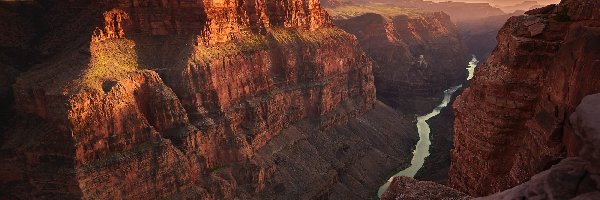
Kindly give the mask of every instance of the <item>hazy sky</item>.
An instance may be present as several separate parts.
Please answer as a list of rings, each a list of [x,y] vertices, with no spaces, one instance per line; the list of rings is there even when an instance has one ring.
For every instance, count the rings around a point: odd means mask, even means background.
[[[536,1],[541,4],[547,4],[558,3],[561,1],[559,0],[432,0],[430,1],[439,2],[451,1],[462,2],[484,2],[489,3],[493,5],[502,5],[504,6],[509,5],[513,5],[518,4],[525,1]]]

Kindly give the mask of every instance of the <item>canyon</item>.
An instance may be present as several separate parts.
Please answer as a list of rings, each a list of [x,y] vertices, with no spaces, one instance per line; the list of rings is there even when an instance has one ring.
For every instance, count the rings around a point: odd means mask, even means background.
[[[418,139],[411,118],[402,115],[376,99],[372,64],[353,36],[335,27],[317,1],[269,1],[245,2],[223,1],[139,1],[16,2],[3,8],[2,13],[20,20],[7,22],[15,41],[24,41],[20,44],[7,44],[12,48],[28,49],[35,62],[28,63],[26,58],[14,58],[14,62],[1,62],[16,70],[3,71],[2,94],[10,114],[3,117],[0,154],[1,199],[39,199],[172,198],[176,199],[285,198],[344,198],[361,199],[374,197],[376,188],[388,178],[388,173],[408,165],[412,148]],[[3,59],[13,59],[8,52],[2,52]],[[21,14],[20,10],[33,10],[35,14]],[[22,30],[23,25],[37,28]]]
[[[599,147],[598,149],[600,121],[598,117],[600,109],[600,94],[596,94],[586,96],[577,107],[574,113],[571,114],[568,121],[573,127],[575,137],[582,141],[580,151],[571,157],[562,160],[548,169],[535,175],[529,180],[512,188],[487,196],[474,198],[447,186],[428,181],[420,181],[407,177],[397,177],[393,180],[389,190],[382,197],[382,199],[476,199],[480,200],[509,199],[596,199],[600,198],[600,189],[599,185],[600,181],[598,177],[600,166],[600,157],[598,157]]]
[[[471,199],[460,191],[481,199],[600,199],[597,165],[599,161],[596,154],[598,129],[597,96],[592,94],[598,93],[598,55],[598,3],[594,1],[578,1],[566,0],[558,4],[535,9],[508,19],[498,35],[498,46],[477,72],[474,81],[454,102],[456,116],[454,144],[449,181],[450,188],[432,182],[420,181],[400,176],[393,180],[389,190],[383,195],[382,199],[418,199],[422,198],[445,199]]]
[[[345,10],[346,12],[356,16],[360,13],[367,11],[371,13],[377,13],[383,11],[385,14],[393,16],[400,13],[416,15],[419,13],[432,13],[441,12],[450,17],[450,23],[444,22],[444,26],[449,27],[458,31],[458,35],[464,43],[460,44],[465,47],[468,53],[476,55],[479,59],[484,60],[492,51],[496,45],[495,37],[497,33],[507,19],[512,16],[520,15],[525,11],[518,11],[506,13],[499,8],[493,6],[489,3],[483,2],[436,1],[412,0],[393,1],[395,0],[324,0],[323,3],[330,13],[335,13],[335,10]]]
[[[0,187],[0,199],[377,199],[377,189],[389,179],[389,188],[380,199],[521,199],[525,198],[584,199],[600,198],[599,142],[600,68],[600,3],[594,0],[563,0],[560,4],[507,14],[487,3],[363,0],[319,0],[266,0],[244,1],[212,0],[99,0],[65,1],[0,1]],[[388,179],[399,172],[404,176]],[[476,59],[487,60],[479,66]]]
[[[398,109],[400,113],[423,115],[429,112],[439,104],[443,98],[443,91],[450,87],[462,84],[467,74],[465,67],[468,59],[465,47],[454,24],[447,15],[442,12],[429,12],[416,9],[410,9],[385,5],[356,5],[331,8],[330,12],[336,25],[347,32],[356,36],[360,45],[374,62],[373,70],[377,92],[377,98],[386,104]]]
[[[585,96],[600,92],[600,83],[596,76],[600,73],[598,66],[598,42],[599,10],[600,4],[596,1],[584,1],[564,0],[560,4],[532,10],[521,16],[510,18],[498,35],[498,46],[485,63],[476,70],[475,77],[471,84],[454,103],[454,110],[456,114],[454,145],[452,152],[452,163],[449,174],[449,186],[476,196],[482,196],[502,191],[520,184],[564,159],[578,155],[583,139],[576,137],[574,125],[569,121],[569,117]]]

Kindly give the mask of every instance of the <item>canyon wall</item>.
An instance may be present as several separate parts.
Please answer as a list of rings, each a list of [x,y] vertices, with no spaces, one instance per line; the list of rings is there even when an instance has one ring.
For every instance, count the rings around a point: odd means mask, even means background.
[[[532,177],[531,180],[508,190],[492,195],[481,198],[479,199],[534,199],[538,198],[549,199],[600,199],[600,160],[598,144],[600,143],[600,111],[600,94],[593,94],[585,97],[568,120],[573,126],[575,136],[582,141],[580,150],[575,157],[567,158],[561,161],[547,170]]]
[[[510,17],[523,15],[525,11],[518,11],[512,13],[476,19],[457,22],[457,26],[464,42],[468,49],[468,52],[476,56],[478,60],[485,61],[496,47],[498,43],[496,39],[499,31]]]
[[[599,177],[600,171],[600,161],[598,143],[600,143],[600,117],[600,94],[595,94],[584,97],[582,101],[568,120],[573,126],[575,137],[582,141],[580,151],[578,151],[575,157],[566,158],[554,165],[549,169],[535,175],[528,181],[510,189],[487,196],[475,198],[479,200],[489,200],[534,199],[596,199],[600,198],[600,181]],[[449,187],[426,181],[419,181],[405,177],[396,177],[393,181],[389,189],[382,197],[382,199],[472,199],[466,195]]]
[[[500,8],[494,7],[488,3],[465,2],[457,1],[438,1],[438,2],[422,0],[403,0],[399,1],[395,0],[323,0],[323,5],[329,8],[359,5],[376,5],[397,6],[405,8],[419,9],[421,10],[433,12],[443,12],[451,16],[454,22],[459,22],[469,20],[481,19],[492,16],[496,16],[505,14]]]
[[[581,140],[575,137],[573,126],[568,119],[584,96],[600,92],[600,84],[598,62],[599,49],[600,5],[597,1],[586,1],[564,0],[560,4],[532,10],[521,16],[510,18],[498,35],[498,46],[486,62],[476,70],[475,77],[470,86],[456,101],[454,107],[456,115],[454,145],[450,173],[450,186],[475,196],[481,196],[504,190],[526,181],[535,174],[547,169],[566,157],[575,155],[579,150]]]
[[[375,87],[370,60],[359,47],[355,37],[335,28],[317,1],[124,1],[109,1],[46,2],[35,6],[47,6],[34,20],[41,28],[39,39],[31,42],[36,52],[46,52],[39,63],[17,78],[12,87],[16,112],[1,135],[0,162],[1,198],[16,199],[41,199],[174,198],[178,199],[275,198],[294,196],[305,198],[338,197],[361,199],[375,196],[376,188],[387,178],[385,173],[408,163],[411,148],[417,139],[410,121],[375,99]]]
[[[466,75],[465,67],[467,62],[466,50],[461,40],[455,25],[451,22],[449,16],[441,12],[426,12],[418,10],[389,7],[386,12],[382,7],[364,5],[351,8],[346,7],[332,10],[335,22],[339,27],[352,34],[356,35],[361,46],[374,62],[374,73],[378,99],[406,114],[417,114],[421,115],[431,111],[441,100],[444,90],[452,86],[458,85],[464,82]],[[350,11],[355,11],[359,13],[354,16],[349,15]]]

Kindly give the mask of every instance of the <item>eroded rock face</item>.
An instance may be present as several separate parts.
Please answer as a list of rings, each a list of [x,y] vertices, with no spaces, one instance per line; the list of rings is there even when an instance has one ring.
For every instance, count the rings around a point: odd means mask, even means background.
[[[600,73],[598,66],[600,23],[597,18],[600,6],[597,1],[564,1],[559,5],[535,10],[524,16],[514,17],[509,20],[500,32],[498,47],[483,66],[477,68],[475,78],[470,86],[456,101],[454,105],[456,116],[454,145],[450,175],[450,186],[475,196],[485,195],[504,190],[523,182],[566,157],[576,155],[579,149],[580,140],[576,136],[567,119],[585,95],[600,92],[600,81],[596,78]],[[578,5],[586,5],[585,9]]]
[[[461,192],[440,184],[428,181],[419,181],[409,177],[395,177],[391,183],[389,189],[382,195],[381,200],[409,200],[430,199],[453,200],[461,200],[472,199],[469,196]]]
[[[407,8],[417,8],[423,10],[434,12],[443,12],[448,14],[456,22],[468,20],[482,19],[491,16],[496,16],[505,14],[501,9],[494,7],[488,3],[467,2],[455,1],[440,1],[438,2],[422,0],[404,0],[400,1],[394,0],[322,0],[323,4],[328,7],[340,7],[350,5],[362,4],[362,5],[385,4],[404,7]]]
[[[600,198],[600,161],[598,144],[600,143],[600,117],[600,94],[596,94],[585,97],[571,116],[570,121],[574,128],[576,136],[582,141],[582,147],[576,157],[566,158],[551,168],[532,177],[529,181],[508,190],[492,195],[480,198],[478,199],[536,199],[540,198],[547,199],[596,199]]]
[[[43,198],[128,199],[151,198],[204,199],[250,198],[262,195],[277,198],[287,195],[296,195],[308,198],[334,196],[340,191],[352,198],[368,198],[385,178],[385,174],[378,173],[381,166],[390,171],[402,164],[416,139],[410,121],[398,117],[393,110],[378,102],[379,109],[372,110],[376,103],[374,80],[370,62],[353,36],[331,26],[329,19],[316,1],[249,1],[239,6],[237,1],[93,1],[55,4],[47,16],[59,15],[53,20],[70,22],[51,30],[40,39],[40,46],[61,50],[18,78],[13,88],[17,115],[2,138],[0,160],[2,197],[30,199]],[[302,134],[303,143],[321,142],[312,146],[295,146],[293,141],[281,140],[282,146],[294,147],[289,151],[268,143],[280,134],[293,135]],[[295,177],[294,171],[304,162],[313,163],[315,172],[305,176],[303,180],[287,186]],[[88,31],[69,40],[53,40],[51,35],[73,35],[71,27]],[[408,133],[409,140],[403,141],[385,139],[394,136]],[[327,180],[316,187],[305,187],[303,183]],[[346,174],[372,178],[363,182],[354,180]],[[82,10],[78,15],[61,15],[75,8]],[[350,141],[373,140],[350,148]],[[299,157],[304,151],[312,151],[309,157]]]
[[[378,99],[389,105],[398,109],[404,113],[424,114],[431,111],[441,100],[443,91],[449,87],[461,84],[465,80],[466,72],[465,67],[467,62],[466,51],[454,24],[450,20],[449,16],[441,12],[433,12],[413,11],[404,14],[400,10],[393,15],[368,13],[363,15],[338,20],[334,21],[341,28],[357,37],[359,42],[369,56],[375,61],[374,71]]]

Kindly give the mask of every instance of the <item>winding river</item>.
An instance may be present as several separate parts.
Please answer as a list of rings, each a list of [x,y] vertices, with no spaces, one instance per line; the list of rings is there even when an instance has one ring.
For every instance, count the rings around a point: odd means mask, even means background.
[[[411,165],[407,168],[397,173],[388,179],[386,183],[379,188],[378,193],[379,198],[386,191],[394,177],[401,176],[414,177],[416,174],[422,167],[425,161],[425,158],[431,155],[429,151],[431,143],[429,135],[431,131],[429,126],[426,121],[439,114],[443,108],[447,107],[454,93],[464,85],[459,85],[450,88],[444,91],[444,97],[441,103],[429,113],[425,115],[417,117],[417,121],[416,125],[418,130],[419,137],[419,141],[417,142],[415,150],[413,152],[413,157],[411,161]],[[474,55],[472,59],[469,63],[467,68],[468,74],[467,81],[473,78],[475,68],[479,62]]]

